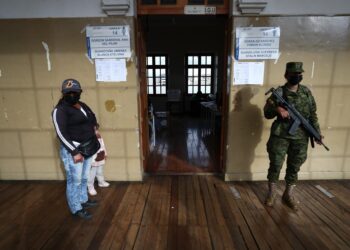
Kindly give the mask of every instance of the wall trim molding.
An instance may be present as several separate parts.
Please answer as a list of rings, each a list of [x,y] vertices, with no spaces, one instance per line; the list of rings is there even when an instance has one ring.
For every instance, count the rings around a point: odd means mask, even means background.
[[[349,179],[350,177],[350,172],[333,172],[327,171],[329,172],[300,172],[298,176],[299,181],[300,180],[309,180],[340,179]],[[225,182],[226,181],[267,181],[267,170],[266,172],[244,173],[226,173],[224,177]],[[285,173],[281,172],[280,176],[280,180],[284,180],[284,177]]]

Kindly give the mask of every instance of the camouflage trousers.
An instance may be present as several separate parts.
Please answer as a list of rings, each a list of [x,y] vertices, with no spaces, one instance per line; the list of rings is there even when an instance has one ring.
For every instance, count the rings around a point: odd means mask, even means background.
[[[306,161],[307,157],[308,142],[308,138],[296,139],[289,139],[283,138],[276,136],[271,135],[267,144],[267,151],[269,155],[270,164],[267,177],[270,182],[274,182],[278,181],[281,169],[287,154],[287,167],[286,171],[285,180],[287,184],[295,184],[298,178],[298,173],[302,164]]]

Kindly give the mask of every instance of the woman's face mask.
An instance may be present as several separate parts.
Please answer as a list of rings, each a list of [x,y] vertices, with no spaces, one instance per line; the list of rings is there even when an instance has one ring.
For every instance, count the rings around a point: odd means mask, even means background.
[[[299,75],[292,75],[288,77],[288,83],[293,84],[291,85],[296,85],[300,83],[303,79],[303,77],[300,73]]]
[[[68,104],[73,105],[77,103],[80,99],[80,93],[71,92],[73,93],[69,93],[65,95],[64,94],[64,99]]]

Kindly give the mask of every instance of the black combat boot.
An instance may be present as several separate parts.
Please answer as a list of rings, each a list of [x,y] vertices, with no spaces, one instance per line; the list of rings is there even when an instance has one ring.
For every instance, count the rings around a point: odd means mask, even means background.
[[[274,201],[277,193],[277,184],[273,182],[269,182],[268,185],[269,190],[267,196],[265,200],[265,204],[268,206],[272,207],[274,205]]]

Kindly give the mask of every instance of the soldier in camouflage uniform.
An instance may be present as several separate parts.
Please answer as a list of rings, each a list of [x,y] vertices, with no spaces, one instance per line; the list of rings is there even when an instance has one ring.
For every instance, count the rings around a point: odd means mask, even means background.
[[[285,178],[286,184],[286,188],[281,200],[293,210],[297,210],[297,203],[293,197],[293,190],[297,181],[300,168],[307,158],[307,153],[309,136],[303,128],[299,127],[295,135],[291,135],[288,133],[291,123],[288,111],[279,105],[273,95],[268,98],[264,108],[264,114],[265,118],[270,119],[277,118],[273,123],[271,129],[270,137],[267,143],[267,151],[269,155],[270,165],[268,171],[269,191],[265,203],[268,206],[273,206],[276,195],[276,182],[278,181],[281,168],[287,154],[287,166]],[[316,113],[316,104],[311,92],[306,86],[300,84],[302,77],[303,70],[301,62],[288,62],[286,66],[285,76],[287,83],[277,89],[286,101],[294,106],[310,123],[318,132],[320,130]]]

